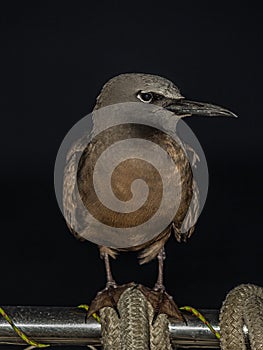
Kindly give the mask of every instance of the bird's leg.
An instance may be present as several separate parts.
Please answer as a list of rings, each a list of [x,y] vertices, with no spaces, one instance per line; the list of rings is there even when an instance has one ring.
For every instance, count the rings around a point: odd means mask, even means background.
[[[106,288],[115,287],[117,287],[117,285],[114,279],[113,278],[110,265],[109,259],[109,255],[106,253],[102,253],[102,257],[104,261],[105,265],[106,273],[107,282],[106,284]]]
[[[159,293],[158,297],[158,301],[156,306],[154,316],[152,322],[153,324],[160,312],[162,304],[164,301],[165,291],[164,282],[163,284],[164,276],[163,272],[164,266],[164,261],[166,256],[165,255],[165,251],[164,247],[162,247],[157,256],[158,262],[158,275],[157,280],[154,287],[154,291],[158,292]]]
[[[111,305],[116,312],[119,318],[120,318],[119,312],[117,308],[117,304],[114,298],[114,289],[118,288],[117,287],[117,285],[114,279],[113,278],[110,265],[108,253],[105,252],[101,254],[105,264],[106,274],[107,281],[105,290],[103,291],[98,293],[98,295],[102,294],[106,291],[107,294]]]
[[[154,315],[152,321],[153,325],[159,314],[163,313],[169,315],[167,316],[175,317],[182,321],[185,320],[179,309],[175,303],[173,299],[165,290],[163,279],[163,272],[165,256],[165,251],[163,246],[157,255],[158,263],[158,277],[155,285],[152,290],[142,286],[140,286],[140,289],[147,298],[153,307],[154,311]]]
[[[96,296],[91,303],[87,316],[88,317],[95,313],[99,310],[104,307],[112,307],[116,312],[120,319],[120,315],[117,306],[118,301],[122,293],[128,288],[135,285],[132,283],[120,286],[118,286],[113,278],[110,266],[109,255],[105,248],[106,247],[101,247],[100,251],[100,255],[104,262],[106,271],[106,275],[107,281],[106,286],[103,290],[98,292]]]
[[[155,291],[159,291],[163,290],[164,292],[165,288],[163,282],[163,275],[164,261],[166,256],[165,255],[165,250],[163,246],[157,256],[158,262],[158,277],[155,285],[154,288]]]

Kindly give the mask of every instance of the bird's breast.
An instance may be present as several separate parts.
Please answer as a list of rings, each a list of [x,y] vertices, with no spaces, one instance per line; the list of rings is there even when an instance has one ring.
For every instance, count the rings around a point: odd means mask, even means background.
[[[127,228],[141,225],[155,215],[159,215],[160,219],[164,219],[168,208],[172,207],[176,208],[173,219],[180,224],[186,214],[192,195],[192,173],[190,165],[182,145],[167,134],[153,127],[134,124],[124,124],[115,126],[105,130],[93,138],[92,142],[87,146],[82,155],[78,166],[77,181],[79,193],[83,203],[90,213],[100,222],[118,228]],[[164,200],[166,204],[162,207]]]

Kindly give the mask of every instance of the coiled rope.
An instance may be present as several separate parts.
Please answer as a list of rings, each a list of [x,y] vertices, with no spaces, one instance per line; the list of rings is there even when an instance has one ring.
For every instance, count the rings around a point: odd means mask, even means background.
[[[221,332],[220,344],[222,350],[263,350],[263,288],[252,284],[244,284],[235,288],[227,295],[220,312],[220,334]],[[247,329],[247,336],[244,331],[244,324]]]
[[[110,307],[105,307],[100,310],[100,319],[95,313],[93,316],[102,326],[102,343],[104,350],[171,350],[172,348],[169,337],[169,323],[167,315],[163,314],[159,315],[153,324],[154,311],[152,306],[147,300],[142,292],[138,289],[133,287],[128,287],[121,295],[117,305],[120,316],[120,319],[115,310]],[[211,331],[220,339],[220,345],[222,350],[263,350],[263,288],[252,284],[243,284],[233,289],[227,296],[222,306],[220,313],[220,334],[214,330],[204,317],[194,308],[186,306],[179,309],[187,311],[192,313],[208,326]],[[25,349],[28,350],[50,346],[49,344],[42,344],[28,338],[14,323],[0,306],[0,313],[6,320],[17,334],[30,346]],[[88,310],[88,305],[81,305],[78,307]],[[94,349],[91,345],[87,347]]]
[[[104,350],[172,350],[172,349],[169,337],[169,326],[168,317],[164,314],[159,315],[153,324],[154,311],[151,305],[144,296],[137,288],[132,287],[125,290],[122,294],[118,302],[118,308],[120,315],[120,320],[118,317],[116,312],[112,308],[108,307],[102,308],[100,311],[102,330],[102,341]]]
[[[118,304],[118,308],[120,315],[120,319],[112,308],[106,307],[100,310],[102,328],[103,350],[168,350],[172,349],[169,337],[169,332],[168,328],[169,324],[167,316],[163,314],[159,315],[152,326],[152,322],[154,314],[154,310],[143,294],[137,288],[129,288],[122,293]],[[220,345],[222,350],[263,350],[263,288],[250,284],[245,285],[243,284],[230,291],[223,304],[220,313],[220,335],[212,330],[220,339]],[[202,320],[202,316],[196,310],[189,307],[185,307],[181,309],[195,313],[205,324],[206,320]],[[245,326],[247,329],[247,335],[244,329]]]

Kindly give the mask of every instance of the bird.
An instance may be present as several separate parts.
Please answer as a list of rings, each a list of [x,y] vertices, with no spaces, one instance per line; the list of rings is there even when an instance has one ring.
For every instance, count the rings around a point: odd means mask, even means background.
[[[119,138],[129,138],[138,137],[150,140],[156,143],[161,143],[176,165],[175,171],[179,172],[181,183],[181,196],[177,211],[174,217],[160,234],[145,243],[125,248],[116,248],[108,246],[99,246],[100,256],[104,260],[107,280],[106,288],[97,294],[90,307],[89,316],[103,306],[111,306],[116,309],[117,301],[121,293],[127,286],[118,286],[113,277],[110,266],[110,257],[115,259],[119,251],[140,251],[139,259],[141,264],[146,263],[157,257],[158,263],[158,274],[156,283],[153,289],[140,286],[141,290],[153,305],[157,315],[162,312],[182,320],[182,315],[171,297],[166,292],[163,279],[163,270],[165,255],[164,245],[173,232],[178,242],[187,241],[192,235],[194,231],[199,209],[199,191],[198,186],[193,176],[192,165],[181,146],[167,134],[159,130],[143,125],[131,124],[125,127],[116,126],[106,138],[100,137],[94,138],[81,153],[79,164],[74,163],[76,153],[80,151],[75,144],[69,151],[64,172],[63,193],[63,205],[68,227],[75,237],[84,240],[74,229],[78,208],[74,204],[74,189],[76,185],[85,207],[91,205],[100,212],[106,221],[110,223],[118,219],[102,208],[101,208],[97,198],[91,193],[91,173],[90,164],[95,161],[97,157],[110,143]],[[150,104],[168,111],[178,118],[197,116],[206,116],[211,117],[215,116],[235,117],[234,113],[224,108],[208,103],[191,101],[184,98],[176,85],[168,79],[157,75],[142,73],[124,73],[110,79],[103,87],[96,100],[94,112],[111,105],[128,102],[135,102],[143,104]],[[140,170],[140,164],[134,163],[132,168],[120,170],[116,180],[120,197],[126,195],[126,188],[132,181],[134,177],[133,173]],[[151,171],[146,181],[158,188],[159,184]],[[72,183],[73,172],[77,172],[77,184]],[[188,222],[187,230],[183,230],[184,222]],[[187,150],[195,152],[190,146],[185,145]],[[146,211],[140,215],[147,215]],[[139,220],[138,216],[134,220]]]

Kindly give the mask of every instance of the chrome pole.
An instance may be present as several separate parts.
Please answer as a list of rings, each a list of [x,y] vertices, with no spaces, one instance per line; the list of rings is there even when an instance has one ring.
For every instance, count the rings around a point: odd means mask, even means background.
[[[2,307],[12,319],[16,325],[30,338],[39,342],[54,345],[73,345],[77,346],[96,345],[100,345],[101,329],[100,324],[93,318],[86,319],[86,312],[80,309],[71,307],[64,307],[12,306]],[[174,319],[170,319],[170,324],[169,329],[172,342],[175,347],[186,348],[219,348],[219,341],[203,323],[194,316],[184,312],[186,324]],[[5,319],[0,316],[0,350],[2,344],[8,344],[25,345],[22,339],[19,338]],[[211,324],[215,330],[219,331],[218,320],[218,311],[214,310],[200,310]]]

